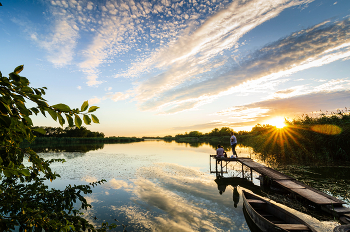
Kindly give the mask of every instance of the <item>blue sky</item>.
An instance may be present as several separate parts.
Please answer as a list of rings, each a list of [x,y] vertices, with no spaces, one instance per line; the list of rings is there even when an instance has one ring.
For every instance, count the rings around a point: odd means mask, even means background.
[[[90,130],[103,132],[108,136],[129,136],[174,135],[195,130],[207,132],[227,125],[235,130],[250,130],[253,125],[267,123],[274,124],[278,117],[293,119],[305,114],[314,115],[318,111],[330,112],[349,107],[350,91],[350,0],[255,0],[245,1],[193,0],[189,1],[173,0],[150,1],[116,0],[93,1],[63,0],[42,1],[24,0],[1,0],[0,17],[1,71],[4,75],[10,73],[16,66],[24,64],[24,70],[21,74],[29,79],[33,87],[47,86],[48,90],[46,97],[50,104],[65,103],[72,107],[78,107],[86,100],[100,108],[96,113],[101,123],[89,126]],[[59,126],[51,119],[40,116],[33,119],[36,126]]]

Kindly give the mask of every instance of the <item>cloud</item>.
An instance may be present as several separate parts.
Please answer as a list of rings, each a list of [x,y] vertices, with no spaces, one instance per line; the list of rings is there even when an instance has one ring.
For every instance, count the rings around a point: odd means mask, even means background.
[[[233,49],[239,46],[238,41],[244,34],[266,21],[276,16],[285,9],[296,5],[311,2],[309,1],[254,1],[236,1],[227,7],[206,20],[200,27],[188,27],[180,37],[174,42],[155,53],[147,59],[135,64],[125,75],[130,76],[138,75],[143,72],[151,69],[160,70],[160,74],[155,75],[147,80],[140,83],[134,88],[137,94],[136,98],[140,103],[141,110],[155,109],[166,102],[172,102],[177,100],[184,100],[205,95],[192,88],[202,88],[210,91],[204,91],[212,96],[212,89],[207,88],[209,83],[211,84],[218,79],[223,79],[220,74],[227,73],[227,69],[231,67],[232,58],[226,55],[225,51],[231,55]],[[217,87],[223,83],[222,80],[212,86]],[[229,82],[224,84],[229,84],[233,85]]]
[[[137,2],[131,1],[116,1],[108,0],[104,2],[97,2],[94,8],[95,15],[92,19],[82,20],[85,24],[87,21],[91,28],[91,23],[86,20],[94,21],[98,23],[92,28],[94,33],[91,42],[83,52],[83,61],[78,64],[81,69],[88,77],[87,85],[91,86],[100,84],[99,77],[99,70],[104,63],[113,62],[127,53],[139,59],[151,51],[149,47],[154,47],[161,46],[168,43],[174,39],[186,26],[185,22],[191,21],[191,19],[183,18],[178,12],[192,14],[204,8],[213,10],[216,6],[211,6],[209,1],[203,5],[192,7],[196,4],[190,2],[186,3],[175,1],[155,1],[157,2],[141,1]],[[223,8],[227,4],[217,4],[216,9]],[[129,72],[132,73],[134,69],[139,70],[139,68],[134,66]],[[145,72],[147,66],[142,66]],[[130,53],[136,52],[136,56]]]
[[[88,100],[88,101],[90,105],[96,104],[100,102],[101,102],[102,99],[97,97],[95,97]]]
[[[227,126],[227,122],[215,121],[207,123],[199,124],[188,126],[183,126],[171,128],[174,130],[187,131],[197,131],[201,130],[210,129],[216,128],[223,127]]]
[[[38,43],[40,47],[44,48],[48,53],[47,59],[57,67],[62,67],[71,64],[74,57],[75,51],[79,37],[79,29],[75,21],[71,18],[67,16],[65,11],[55,12],[56,19],[53,26],[52,33],[47,34],[43,35],[39,35],[36,33],[31,33],[31,39]]]
[[[155,76],[139,84],[135,87],[136,97],[142,110],[158,110],[163,106],[169,109],[165,112],[173,112],[185,110],[179,106],[183,102],[192,102],[192,107],[196,107],[195,102],[202,101],[203,98],[214,99],[226,94],[230,94],[239,92],[243,89],[251,91],[258,87],[257,83],[264,82],[268,84],[279,79],[308,68],[321,66],[338,60],[350,57],[350,24],[349,17],[341,21],[329,22],[325,22],[305,30],[302,30],[268,45],[246,57],[237,66],[234,60],[227,59],[225,63],[217,60],[203,68],[198,65],[200,58],[196,59],[186,60],[187,66],[182,65],[179,60],[184,59],[189,56],[184,55],[179,57],[177,61],[166,71]],[[169,110],[170,104],[174,104],[174,110]],[[218,68],[213,70],[213,66],[218,64]]]
[[[128,93],[117,92],[113,93],[107,93],[106,98],[108,98],[116,102],[117,101],[128,99],[130,96],[130,94]]]

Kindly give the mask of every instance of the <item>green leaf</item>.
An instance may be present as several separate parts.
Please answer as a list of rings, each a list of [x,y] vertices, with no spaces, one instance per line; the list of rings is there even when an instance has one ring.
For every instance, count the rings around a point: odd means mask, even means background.
[[[29,116],[31,113],[32,112],[28,110],[23,103],[19,102],[17,102],[15,103],[17,107],[20,112],[21,113],[26,116]]]
[[[29,85],[29,80],[25,77],[20,77],[20,82],[24,85],[26,86]]]
[[[8,112],[8,113],[12,115],[12,112],[9,105],[4,103],[0,101],[1,104],[5,107]]]
[[[88,112],[92,112],[96,111],[99,107],[95,106],[91,106],[88,111]]]
[[[21,89],[23,92],[29,93],[33,93],[32,94],[34,93],[32,89],[30,87],[26,86]]]
[[[64,112],[71,111],[70,107],[64,104],[60,103],[60,104],[53,105],[52,107],[56,108],[56,109],[61,111]]]
[[[73,127],[74,126],[73,119],[70,115],[66,114],[67,122],[68,120],[69,127]]]
[[[9,170],[5,169],[4,168],[3,172],[6,177],[11,177],[12,175],[12,174]]]
[[[82,121],[78,115],[75,115],[75,124],[79,129],[81,127],[82,123]]]
[[[49,108],[46,109],[46,110],[56,122],[57,119],[57,113],[51,109]]]
[[[95,115],[91,114],[92,121],[95,123],[99,123],[99,120]]]
[[[89,106],[88,101],[84,101],[84,102],[81,107],[81,111],[85,111],[88,107]]]
[[[39,88],[42,94],[45,95],[46,94],[43,88]]]
[[[14,73],[17,74],[18,74],[23,70],[24,66],[25,65],[21,65],[19,66],[14,69]]]
[[[20,76],[18,74],[14,73],[10,73],[9,75],[10,79],[11,79],[17,82],[20,81]]]
[[[32,130],[45,135],[46,134],[46,130],[42,128],[36,128],[32,129]]]
[[[33,124],[31,119],[30,118],[30,117],[25,116],[22,118],[26,121],[27,125],[32,126]]]
[[[91,124],[91,120],[88,115],[84,115],[83,118],[84,122],[86,125],[90,125]]]
[[[11,123],[11,118],[1,115],[0,116],[0,123],[5,126],[8,127],[10,127]]]
[[[29,109],[37,115],[39,112],[39,110],[37,108],[33,107]]]
[[[30,176],[30,174],[29,170],[25,169],[21,170],[20,169],[20,173],[21,173],[25,176]]]
[[[62,114],[57,114],[60,125],[63,126],[65,122],[64,118],[60,115]]]

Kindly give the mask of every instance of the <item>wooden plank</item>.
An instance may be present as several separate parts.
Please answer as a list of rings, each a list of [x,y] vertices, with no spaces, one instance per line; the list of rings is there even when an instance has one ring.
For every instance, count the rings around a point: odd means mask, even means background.
[[[339,214],[345,214],[350,213],[350,209],[346,207],[331,207],[330,205],[329,209],[334,211]]]
[[[293,231],[294,230],[303,230],[310,231],[309,227],[303,224],[274,224],[277,226],[285,230]]]
[[[242,159],[239,158],[238,162],[239,161],[245,165],[251,168],[256,167],[265,167],[265,166],[250,159]]]
[[[245,199],[248,201],[246,202],[253,203],[265,204],[267,203],[261,200],[255,199]]]
[[[292,180],[293,178],[291,177],[278,172],[272,169],[267,167],[262,167],[264,168],[256,167],[258,168],[253,168],[253,169],[261,174],[265,175],[274,180]]]
[[[297,183],[292,180],[275,180],[275,182],[276,182],[284,187],[288,189],[293,189],[298,188],[303,189],[306,187],[304,186],[303,186]]]
[[[321,205],[333,204],[340,203],[336,201],[335,201],[313,191],[309,189],[305,188],[306,189],[289,189],[293,192],[294,192],[307,199],[314,203]]]

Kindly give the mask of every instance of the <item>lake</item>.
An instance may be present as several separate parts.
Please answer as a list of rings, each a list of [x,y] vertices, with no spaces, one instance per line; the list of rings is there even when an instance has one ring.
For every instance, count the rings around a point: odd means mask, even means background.
[[[51,187],[62,189],[69,184],[85,184],[103,179],[108,180],[105,184],[93,188],[93,193],[85,197],[93,207],[85,212],[84,217],[97,226],[103,222],[114,223],[121,225],[114,231],[123,231],[123,224],[128,231],[251,231],[247,224],[242,210],[243,204],[240,194],[245,185],[238,185],[232,182],[225,182],[215,181],[217,175],[210,173],[209,154],[215,154],[215,149],[208,144],[203,143],[195,146],[186,143],[166,142],[162,140],[147,140],[143,142],[120,144],[105,144],[86,152],[78,151],[54,151],[37,153],[45,159],[62,158],[68,162],[52,164],[51,168],[62,176],[56,180],[48,183]],[[293,212],[315,226],[318,231],[332,231],[338,223],[330,221],[320,221],[308,215],[296,211],[287,207],[283,207]],[[250,148],[236,147],[239,157],[251,157],[258,162],[260,158],[253,154]],[[241,164],[229,166],[227,177],[240,176]],[[252,182],[259,187],[258,174],[254,173]]]

